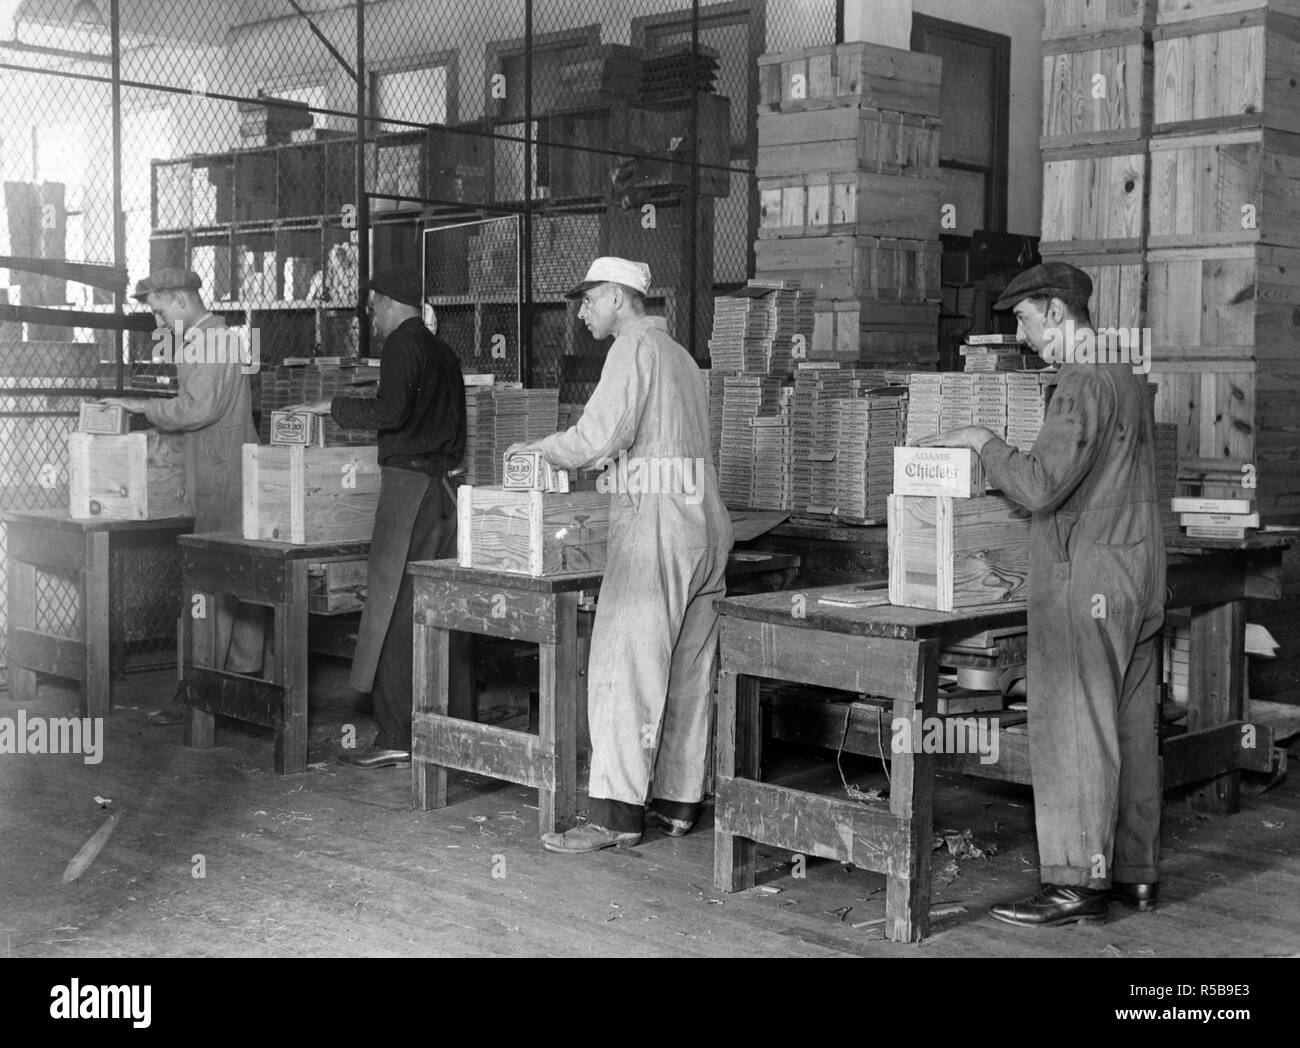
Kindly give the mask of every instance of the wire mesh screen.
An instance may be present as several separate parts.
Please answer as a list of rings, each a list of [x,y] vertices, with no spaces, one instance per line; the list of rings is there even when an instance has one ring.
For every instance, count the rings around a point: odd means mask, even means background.
[[[562,296],[598,254],[619,254],[646,261],[652,272],[650,307],[703,363],[715,296],[742,284],[751,271],[758,207],[755,178],[758,54],[835,41],[835,0],[746,0],[713,4],[666,0],[498,0],[481,6],[404,0],[339,5],[328,0],[253,0],[217,5],[178,0],[161,19],[156,5],[139,2],[23,0],[0,27],[1,255],[93,267],[75,276],[57,266],[0,268],[1,372],[28,390],[110,388],[174,392],[175,368],[153,358],[152,320],[122,292],[149,271],[172,266],[196,271],[207,307],[257,340],[262,372],[294,358],[349,357],[370,352],[364,281],[379,265],[423,265],[425,230],[515,216],[515,251],[497,222],[440,255],[438,265],[463,269],[466,290],[434,298],[440,332],[472,369],[560,391],[562,403],[581,404],[594,388],[604,356]],[[45,433],[14,438],[34,441],[33,459],[47,458]],[[508,353],[479,361],[501,334]],[[18,411],[50,410],[24,397]],[[40,362],[41,352],[61,357],[57,369]],[[253,377],[253,404],[260,403],[261,372]]]

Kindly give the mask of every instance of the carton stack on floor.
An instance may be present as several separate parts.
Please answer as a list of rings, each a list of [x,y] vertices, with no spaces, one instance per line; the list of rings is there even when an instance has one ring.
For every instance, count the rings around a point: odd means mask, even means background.
[[[794,278],[816,293],[817,317],[808,359],[929,367],[936,366],[940,288],[939,98],[941,59],[860,42],[763,56],[759,59],[760,99],[757,169],[760,195],[760,229],[755,251],[758,277]]]

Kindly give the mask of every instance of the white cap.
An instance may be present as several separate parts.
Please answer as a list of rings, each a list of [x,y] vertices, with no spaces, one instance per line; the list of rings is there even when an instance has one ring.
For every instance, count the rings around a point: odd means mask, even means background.
[[[571,299],[580,298],[587,290],[598,285],[611,282],[625,286],[644,295],[649,291],[651,276],[648,265],[617,257],[600,257],[592,263],[583,281],[567,293],[565,297]]]

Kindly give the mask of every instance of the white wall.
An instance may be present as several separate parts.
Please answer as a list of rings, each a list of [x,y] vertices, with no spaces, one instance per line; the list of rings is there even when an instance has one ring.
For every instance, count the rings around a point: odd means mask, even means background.
[[[1011,53],[1008,232],[1038,235],[1041,223],[1042,167],[1039,145],[1042,103],[1041,39],[1045,15],[1044,0],[912,0],[914,12],[1006,35],[1012,39]]]

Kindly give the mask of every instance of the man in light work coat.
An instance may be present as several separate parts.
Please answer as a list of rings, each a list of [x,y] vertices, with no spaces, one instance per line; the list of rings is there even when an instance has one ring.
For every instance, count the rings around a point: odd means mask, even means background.
[[[159,431],[184,432],[187,485],[195,500],[195,533],[225,532],[242,534],[242,445],[259,441],[252,419],[250,384],[243,360],[229,350],[236,342],[223,339],[200,340],[191,333],[225,329],[225,322],[207,310],[201,295],[201,280],[194,272],[178,269],[163,269],[138,282],[133,297],[145,303],[156,316],[159,328],[169,333],[181,332],[193,349],[172,345],[177,375],[177,396],[169,399],[109,398],[106,402],[145,416]],[[231,672],[256,675],[262,672],[265,609],[223,594],[215,599],[215,622],[218,666]],[[154,715],[154,724],[179,723],[183,715],[179,708]]]
[[[405,571],[408,561],[454,557],[456,550],[457,508],[450,475],[460,464],[466,445],[465,389],[460,364],[450,346],[430,332],[422,320],[421,273],[407,266],[375,271],[369,282],[369,302],[373,331],[382,342],[379,388],[374,398],[338,396],[301,407],[328,414],[344,429],[377,430],[382,483],[368,563],[367,592],[350,680],[356,690],[371,693],[378,730],[373,747],[345,751],[339,760],[357,768],[371,769],[410,764],[413,670],[413,581]],[[462,713],[469,686],[467,661],[472,649],[464,634],[456,634],[453,642],[452,715]]]
[[[725,595],[725,568],[733,537],[710,452],[707,404],[698,364],[668,333],[664,319],[645,315],[644,297],[651,283],[648,266],[621,258],[600,258],[568,297],[582,299],[580,315],[596,340],[614,337],[597,387],[576,427],[514,450],[540,450],[553,466],[569,469],[607,466],[601,487],[612,491],[608,552],[590,650],[588,715],[592,745],[589,822],[566,832],[543,835],[543,845],[554,852],[583,853],[639,841],[647,816],[675,836],[690,830],[703,799],[708,754],[710,701],[716,665],[718,618],[713,601]]]
[[[982,427],[964,427],[920,442],[925,445],[968,447],[978,452],[991,484],[1033,512],[1030,542],[1028,629],[1029,743],[1042,887],[1032,898],[993,906],[991,916],[1026,928],[1105,921],[1110,897],[1144,911],[1156,905],[1161,784],[1157,751],[1155,645],[1163,619],[1167,565],[1155,491],[1154,422],[1147,380],[1127,363],[1107,363],[1103,346],[1081,363],[1072,351],[1063,365],[1044,424],[1032,449],[1022,453]],[[994,308],[1015,308],[1021,338],[1052,363],[1094,335],[1088,310],[1092,282],[1080,269],[1051,262],[1016,277]]]

